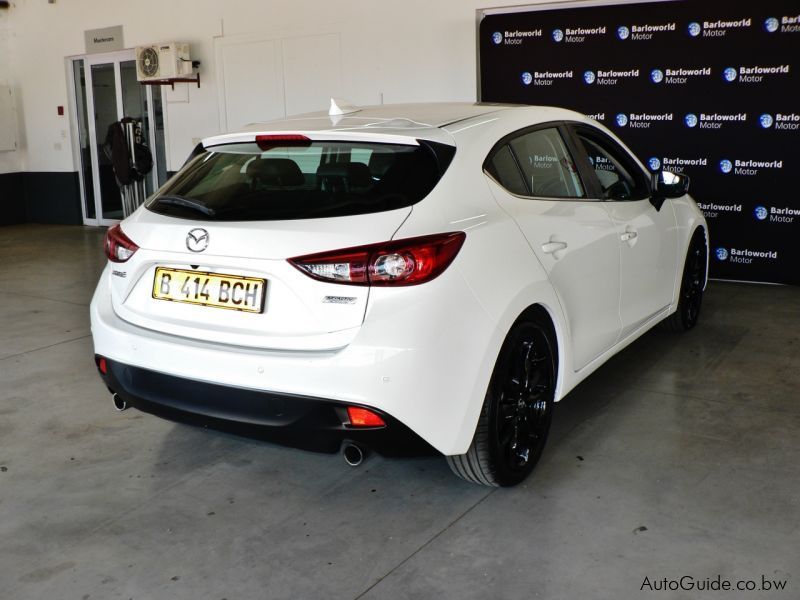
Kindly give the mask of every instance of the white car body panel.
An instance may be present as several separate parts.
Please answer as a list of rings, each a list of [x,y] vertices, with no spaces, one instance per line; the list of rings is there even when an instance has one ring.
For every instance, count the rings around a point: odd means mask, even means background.
[[[289,221],[219,223],[166,217],[142,208],[121,224],[123,231],[141,248],[127,264],[109,264],[102,275],[90,308],[95,353],[122,363],[190,379],[241,388],[315,397],[372,406],[398,419],[444,455],[462,454],[468,449],[499,350],[512,324],[528,308],[537,304],[550,316],[557,334],[559,366],[556,400],[560,399],[602,363],[676,309],[680,276],[691,234],[706,221],[690,196],[666,201],[656,216],[645,204],[521,199],[508,193],[483,171],[483,162],[497,139],[533,124],[563,120],[584,123],[608,131],[583,115],[558,108],[444,104],[370,107],[345,117],[314,115],[250,126],[245,131],[207,139],[205,145],[250,141],[263,132],[303,132],[313,139],[386,141],[413,144],[417,138],[456,145],[455,158],[429,196],[407,209],[351,217]],[[466,231],[466,241],[452,265],[433,281],[410,287],[349,287],[310,279],[285,260],[298,255],[448,231]],[[268,310],[261,316],[155,301],[148,294],[155,266],[199,266],[199,270],[266,277]],[[209,230],[209,253],[195,254],[186,249],[186,233],[196,226]],[[558,256],[541,254],[541,247],[552,236],[569,244]],[[631,246],[620,238],[628,226],[638,228],[642,236]],[[354,304],[322,304],[326,295],[354,296]],[[641,248],[656,256],[654,264],[634,253]],[[616,268],[603,269],[616,256]]]

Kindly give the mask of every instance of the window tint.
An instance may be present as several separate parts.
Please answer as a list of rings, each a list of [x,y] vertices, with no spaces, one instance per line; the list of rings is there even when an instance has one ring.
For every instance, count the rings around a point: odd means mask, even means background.
[[[224,145],[208,148],[195,157],[146,204],[148,209],[161,214],[185,218],[224,221],[279,220],[332,217],[385,211],[413,205],[427,196],[442,176],[455,151],[454,147],[423,141],[419,146],[375,143],[319,141],[308,144],[261,148],[254,143]]]
[[[577,134],[588,156],[591,165],[600,183],[604,199],[613,200],[624,200],[641,199],[649,196],[649,187],[646,178],[639,167],[631,159],[624,150],[611,140],[599,133],[595,134],[580,129]]]
[[[508,145],[506,145],[496,152],[487,166],[487,171],[505,188],[512,193],[520,195],[528,195],[528,190],[518,165]]]
[[[565,198],[582,198],[585,194],[575,164],[568,152],[557,129],[551,128],[527,133],[511,141],[510,145],[520,164],[530,189],[530,194],[534,196]]]

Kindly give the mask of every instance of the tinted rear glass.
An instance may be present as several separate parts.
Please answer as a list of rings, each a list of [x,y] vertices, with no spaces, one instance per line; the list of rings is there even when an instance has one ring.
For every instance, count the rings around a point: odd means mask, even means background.
[[[420,142],[420,146],[353,142],[316,141],[306,145],[287,145],[263,148],[254,143],[214,146],[196,156],[146,204],[147,208],[160,214],[191,219],[226,221],[285,220],[333,217],[387,211],[412,205],[424,198],[435,186],[452,158],[454,148],[429,142]]]

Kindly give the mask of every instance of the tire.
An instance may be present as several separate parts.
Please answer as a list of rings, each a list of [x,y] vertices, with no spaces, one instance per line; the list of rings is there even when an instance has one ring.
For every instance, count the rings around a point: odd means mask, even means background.
[[[489,486],[512,486],[521,482],[530,474],[543,452],[552,419],[557,371],[557,355],[554,332],[548,320],[538,315],[524,317],[517,321],[504,342],[494,369],[480,415],[472,443],[465,454],[447,457],[447,462],[455,474],[469,482]]]
[[[681,280],[681,286],[678,306],[676,311],[662,322],[665,329],[675,332],[682,332],[690,330],[695,327],[698,321],[702,304],[703,292],[706,277],[707,259],[707,251],[705,233],[701,228],[694,233],[689,246]]]

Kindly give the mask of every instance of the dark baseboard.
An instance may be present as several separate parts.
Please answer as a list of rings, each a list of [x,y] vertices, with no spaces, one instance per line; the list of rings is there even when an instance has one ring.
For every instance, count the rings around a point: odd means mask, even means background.
[[[80,188],[78,172],[36,172],[34,173],[25,173],[25,196],[26,218],[29,223],[63,224],[78,225],[83,223],[81,208]]]
[[[26,222],[25,198],[24,183],[24,173],[8,173],[0,174],[0,226],[7,225],[21,224]]]
[[[79,225],[83,223],[78,172],[25,172],[27,173],[0,174],[0,225],[27,223],[58,224]]]

